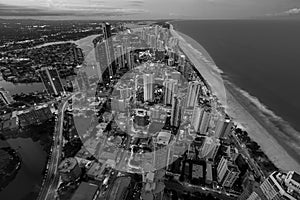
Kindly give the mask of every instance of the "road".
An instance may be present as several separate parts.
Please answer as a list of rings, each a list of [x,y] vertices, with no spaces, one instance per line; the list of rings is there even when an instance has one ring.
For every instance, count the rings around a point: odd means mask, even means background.
[[[182,183],[175,181],[165,181],[165,186],[167,189],[174,190],[179,193],[191,192],[192,193],[199,192],[205,194],[211,194],[211,195],[220,199],[229,200],[234,200],[238,197],[236,195],[228,193],[226,193],[222,191],[216,191],[212,189],[208,188],[203,188],[205,187],[191,185],[187,183]]]
[[[58,117],[55,128],[54,134],[54,138],[52,147],[51,151],[52,151],[51,157],[48,161],[47,166],[47,173],[42,185],[42,189],[41,189],[38,197],[37,200],[47,200],[47,199],[51,200],[55,199],[56,192],[57,186],[58,188],[59,179],[58,166],[60,161],[60,157],[62,152],[62,141],[63,137],[62,135],[63,131],[64,113],[68,104],[68,100],[74,96],[75,94],[71,95],[66,98],[64,98],[59,106],[58,111]]]
[[[257,167],[257,163],[253,160],[249,154],[249,153],[246,146],[241,144],[240,140],[239,139],[235,134],[234,132],[230,134],[232,136],[238,150],[243,156],[246,160],[246,161],[251,169],[254,170],[255,174],[261,178],[261,181],[264,181],[266,177],[262,171],[258,165]]]

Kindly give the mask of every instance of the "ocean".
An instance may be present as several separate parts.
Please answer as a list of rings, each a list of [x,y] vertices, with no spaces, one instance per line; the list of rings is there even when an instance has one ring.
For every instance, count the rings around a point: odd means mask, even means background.
[[[211,56],[216,64],[223,72],[224,79],[228,79],[243,90],[248,92],[252,97],[256,97],[264,106],[274,113],[290,123],[295,129],[300,130],[300,91],[298,88],[300,81],[299,75],[300,71],[300,20],[293,20],[289,21],[285,20],[207,20],[196,21],[177,21],[172,23],[175,29],[189,36],[201,44]]]
[[[217,66],[224,80],[225,86],[228,90],[228,103],[231,107],[231,112],[239,122],[248,127],[249,134],[261,145],[263,149],[275,164],[281,168],[287,170],[297,169],[300,165],[300,136],[299,132],[300,128],[300,104],[300,93],[298,87],[300,84],[298,77],[300,70],[300,58],[299,54],[300,50],[300,21],[293,20],[289,21],[285,20],[204,20],[199,21],[194,20],[190,21],[178,21],[172,22],[174,29],[191,37],[195,42],[191,42],[192,46],[197,49],[197,44],[192,44],[197,42],[204,48]],[[286,157],[292,157],[295,161],[290,158]]]

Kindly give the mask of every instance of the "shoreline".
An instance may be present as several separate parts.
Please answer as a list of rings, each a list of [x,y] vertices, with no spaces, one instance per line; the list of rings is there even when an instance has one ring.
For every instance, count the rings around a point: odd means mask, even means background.
[[[292,170],[297,171],[300,167],[299,153],[295,155],[296,149],[290,146],[287,142],[290,137],[284,135],[282,131],[278,130],[278,126],[271,120],[266,120],[268,116],[263,114],[259,108],[252,103],[250,101],[238,88],[227,80],[220,80],[221,75],[217,76],[213,76],[217,73],[222,73],[222,71],[217,68],[212,59],[202,46],[198,42],[196,47],[192,46],[191,42],[195,43],[197,41],[188,41],[192,38],[185,37],[175,30],[173,30],[171,34],[179,39],[179,44],[183,51],[195,66],[200,73],[209,84],[216,95],[220,100],[226,109],[226,113],[232,118],[234,122],[240,125],[248,132],[249,136],[261,146],[261,148],[273,163],[280,169],[287,171]],[[203,55],[200,58],[206,57],[205,61],[199,59],[199,55]],[[219,85],[223,83],[223,87]],[[225,89],[225,94],[223,93]]]
[[[233,84],[226,81],[226,86],[229,106],[228,114],[241,126],[248,132],[250,138],[257,142],[261,147],[263,151],[275,165],[280,169],[286,171],[294,170],[295,171],[299,170],[300,167],[299,162],[299,157],[294,149],[284,142],[287,138],[283,139],[279,134],[280,134],[272,122],[268,121],[267,117],[262,114],[260,110],[247,99],[247,97],[243,96]]]

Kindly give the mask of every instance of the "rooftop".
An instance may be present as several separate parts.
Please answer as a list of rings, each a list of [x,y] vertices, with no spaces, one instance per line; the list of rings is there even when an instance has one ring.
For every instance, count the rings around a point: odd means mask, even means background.
[[[300,183],[300,176],[297,172],[293,172],[292,177],[293,180],[299,183]]]
[[[68,158],[64,160],[63,160],[59,166],[59,170],[62,172],[66,172],[72,170],[76,165],[77,164],[77,160],[74,158]]]
[[[157,137],[157,143],[160,144],[167,145],[169,142],[171,137],[171,133],[169,132],[163,131],[165,132],[159,132],[158,136]]]
[[[97,194],[98,186],[90,183],[84,182],[82,182],[79,186],[78,188],[73,195],[71,199],[72,200],[93,200],[96,194]]]

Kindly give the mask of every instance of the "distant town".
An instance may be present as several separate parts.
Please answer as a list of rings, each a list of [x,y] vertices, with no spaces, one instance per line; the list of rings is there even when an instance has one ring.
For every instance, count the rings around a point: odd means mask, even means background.
[[[38,21],[37,25],[27,25],[23,27],[37,32],[35,39],[21,38],[17,40],[17,36],[4,40],[1,45],[0,70],[2,79],[15,84],[41,83],[44,87],[43,91],[11,95],[4,87],[0,88],[0,140],[27,135],[40,138],[48,155],[40,190],[35,195],[35,199],[86,200],[138,200],[217,199],[259,200],[300,199],[300,176],[298,171],[282,172],[269,160],[257,143],[226,114],[224,106],[213,92],[209,84],[190,58],[190,54],[182,48],[182,41],[174,32],[172,25],[166,22],[94,22],[65,26],[57,24],[51,25],[61,30],[60,34],[52,33],[52,29]],[[0,192],[14,177],[18,172],[22,159],[17,150],[9,148],[0,148]],[[73,41],[97,34],[88,44],[91,50],[87,52]],[[31,130],[47,130],[47,135],[33,134]],[[10,24],[1,24],[11,28]]]

